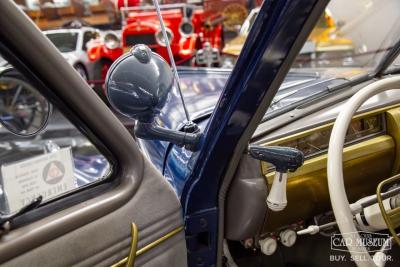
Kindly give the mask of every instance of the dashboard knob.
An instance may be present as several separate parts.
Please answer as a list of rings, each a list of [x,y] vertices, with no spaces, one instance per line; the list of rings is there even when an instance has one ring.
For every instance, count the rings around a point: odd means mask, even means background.
[[[262,253],[269,256],[270,255],[274,254],[277,248],[277,243],[276,239],[269,237],[266,238],[259,241],[260,247]]]
[[[289,229],[282,231],[280,234],[280,240],[283,245],[287,247],[292,247],[295,243],[297,239],[297,235],[295,231],[290,229]]]

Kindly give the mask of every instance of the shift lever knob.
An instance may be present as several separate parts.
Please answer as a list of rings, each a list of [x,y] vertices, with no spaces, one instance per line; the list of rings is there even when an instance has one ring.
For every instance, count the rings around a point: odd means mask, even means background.
[[[274,165],[276,169],[276,173],[273,181],[271,189],[267,198],[267,204],[270,209],[274,211],[281,211],[286,207],[287,203],[286,190],[287,178],[287,174],[289,171],[293,172],[297,170],[303,164],[304,160],[304,156],[302,152],[294,148],[273,146],[266,147],[256,146],[249,146],[249,153],[253,158],[270,163]]]
[[[287,173],[282,173],[277,171],[274,178],[271,189],[268,195],[267,200],[267,204],[270,209],[274,211],[280,211],[284,209],[287,205],[286,187],[287,181]]]

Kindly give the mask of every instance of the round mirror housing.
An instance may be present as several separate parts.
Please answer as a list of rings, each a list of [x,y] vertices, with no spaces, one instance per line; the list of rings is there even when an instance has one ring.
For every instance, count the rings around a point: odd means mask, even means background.
[[[152,52],[149,47],[142,45],[135,45],[127,54],[121,57],[112,64],[106,78],[106,92],[108,100],[114,109],[126,116],[142,122],[152,122],[155,116],[158,115],[168,99],[168,95],[173,85],[173,74],[169,65],[162,57],[157,54]]]
[[[46,127],[51,111],[51,104],[29,83],[13,68],[9,68],[0,74],[0,122],[7,130],[16,135],[26,137],[36,135]]]
[[[160,56],[153,52],[145,45],[141,44],[135,46],[126,54],[113,63],[106,77],[106,94],[109,102],[114,109],[120,113],[130,118],[137,120],[134,130],[135,136],[142,139],[166,141],[184,147],[193,151],[197,149],[201,134],[195,127],[187,127],[181,131],[177,131],[161,127],[153,119],[159,114],[166,103],[170,92],[174,83],[174,77],[171,69],[167,62]],[[187,125],[192,125],[188,121]]]

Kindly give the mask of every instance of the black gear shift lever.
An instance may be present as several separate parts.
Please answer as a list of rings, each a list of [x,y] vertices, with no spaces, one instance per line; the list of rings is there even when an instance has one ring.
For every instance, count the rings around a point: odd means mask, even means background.
[[[265,147],[253,145],[249,145],[249,153],[253,158],[270,163],[274,165],[276,169],[276,173],[273,182],[272,186],[267,198],[267,204],[270,209],[274,211],[281,211],[286,207],[287,203],[286,193],[287,173],[296,171],[303,164],[304,160],[304,156],[302,152],[296,149],[287,147],[271,146]]]

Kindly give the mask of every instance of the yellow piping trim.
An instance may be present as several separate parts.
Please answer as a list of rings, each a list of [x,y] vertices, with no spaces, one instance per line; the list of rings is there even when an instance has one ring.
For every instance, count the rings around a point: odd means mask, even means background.
[[[138,230],[136,224],[132,222],[131,227],[131,244],[127,261],[126,267],[134,267],[134,265],[136,257],[138,241]]]
[[[136,257],[144,253],[160,244],[170,238],[182,231],[184,229],[183,226],[180,227],[170,232],[156,240],[146,245],[140,249],[136,251]],[[128,261],[128,257],[125,257],[125,258],[116,263],[110,266],[113,267],[119,267],[124,266],[127,262]]]

